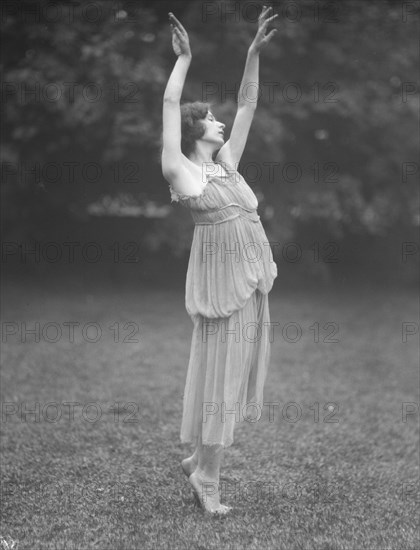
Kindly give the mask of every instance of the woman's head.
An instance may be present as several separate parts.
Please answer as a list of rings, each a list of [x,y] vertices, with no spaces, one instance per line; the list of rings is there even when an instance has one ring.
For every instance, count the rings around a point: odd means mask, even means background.
[[[224,142],[223,135],[223,129],[225,125],[216,121],[210,110],[210,104],[197,101],[185,103],[181,105],[181,149],[184,155],[189,157],[195,149],[197,140],[206,139],[215,143],[215,151],[222,146]]]

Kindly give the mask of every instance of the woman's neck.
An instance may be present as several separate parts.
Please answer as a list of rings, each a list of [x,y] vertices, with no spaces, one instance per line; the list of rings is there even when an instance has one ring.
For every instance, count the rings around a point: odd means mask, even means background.
[[[195,148],[189,157],[191,161],[201,167],[205,164],[208,165],[214,163],[213,157],[215,153],[214,148],[210,143],[200,142],[195,144]]]

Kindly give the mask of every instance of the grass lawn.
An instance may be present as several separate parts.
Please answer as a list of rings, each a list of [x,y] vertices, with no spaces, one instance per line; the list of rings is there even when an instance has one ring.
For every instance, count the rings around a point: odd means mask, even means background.
[[[418,547],[419,463],[418,367],[419,353],[418,335],[402,338],[402,322],[419,322],[418,299],[414,291],[358,290],[288,291],[275,289],[270,295],[271,319],[274,323],[271,365],[265,388],[265,401],[276,405],[264,407],[259,421],[237,423],[235,444],[226,450],[221,479],[222,501],[235,508],[229,517],[222,519],[209,518],[193,505],[193,496],[179,463],[191,449],[179,441],[183,393],[192,327],[184,308],[183,284],[171,291],[152,288],[109,290],[99,287],[80,292],[67,288],[32,289],[9,285],[4,289],[2,360],[2,514],[0,546],[18,540],[18,549],[243,549],[413,549]],[[23,329],[33,329],[39,321],[40,342],[29,333],[24,343]],[[73,339],[66,323],[75,321]]]

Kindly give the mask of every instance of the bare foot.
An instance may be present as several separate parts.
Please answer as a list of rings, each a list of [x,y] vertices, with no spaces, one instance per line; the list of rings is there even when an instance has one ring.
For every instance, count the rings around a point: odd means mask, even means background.
[[[182,460],[181,464],[184,474],[188,477],[194,472],[197,466],[197,462],[192,456]]]
[[[205,479],[201,473],[196,471],[190,475],[189,480],[192,486],[196,498],[205,511],[215,515],[226,515],[231,509],[231,508],[220,503],[218,484],[217,480]]]

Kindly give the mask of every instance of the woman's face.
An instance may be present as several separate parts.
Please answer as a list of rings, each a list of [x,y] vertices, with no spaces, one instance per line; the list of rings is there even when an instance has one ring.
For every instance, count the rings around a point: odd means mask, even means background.
[[[203,121],[205,128],[205,132],[201,139],[201,140],[214,143],[216,148],[220,148],[224,143],[224,132],[225,124],[217,121],[213,114],[209,110],[207,114]]]

